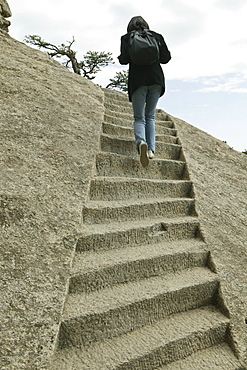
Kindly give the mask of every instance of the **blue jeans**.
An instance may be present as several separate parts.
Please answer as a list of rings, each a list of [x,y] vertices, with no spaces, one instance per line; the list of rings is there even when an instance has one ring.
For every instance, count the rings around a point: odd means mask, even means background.
[[[135,91],[132,95],[132,103],[134,118],[134,131],[136,143],[137,150],[139,151],[139,144],[142,140],[146,142],[148,146],[148,150],[155,152],[155,124],[154,120],[155,116],[156,108],[160,95],[162,87],[159,85],[153,85],[151,86],[142,86]]]

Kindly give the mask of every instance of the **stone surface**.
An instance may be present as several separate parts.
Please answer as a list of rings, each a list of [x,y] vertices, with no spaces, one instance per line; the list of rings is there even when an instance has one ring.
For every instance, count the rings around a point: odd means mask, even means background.
[[[1,369],[39,369],[46,368],[46,361],[52,352],[57,331],[75,237],[81,224],[81,215],[94,162],[94,156],[98,148],[100,130],[103,114],[103,94],[100,88],[87,80],[70,72],[45,54],[35,50],[7,36],[0,33],[0,47],[1,52],[0,71],[1,175],[1,211],[0,215],[1,229],[1,332]]]
[[[112,369],[135,370],[158,370],[161,364],[166,364],[172,361],[182,359],[185,351],[188,355],[197,350],[202,350],[203,343],[206,342],[209,347],[217,344],[218,339],[225,330],[226,318],[212,307],[210,306],[202,309],[191,310],[179,315],[175,314],[165,318],[154,324],[130,332],[120,337],[110,339],[104,342],[95,343],[88,348],[81,348],[71,347],[64,351],[60,351],[57,355],[57,363],[53,366],[52,370],[66,369],[95,370],[108,370]],[[174,322],[177,322],[177,329],[174,333]],[[235,370],[236,367],[230,369]]]
[[[189,170],[190,177],[194,184],[197,202],[197,209],[201,223],[207,242],[210,246],[211,254],[221,281],[224,298],[230,310],[233,330],[242,357],[247,364],[247,326],[246,322],[247,314],[247,218],[247,155],[234,150],[226,144],[191,125],[174,117],[174,121],[179,133]]]
[[[8,32],[8,28],[10,25],[11,24],[9,20],[4,19],[12,16],[12,14],[8,4],[6,0],[0,0],[0,29],[4,31]]]
[[[77,235],[81,232],[82,210],[87,198],[90,178],[95,172],[95,156],[99,150],[99,139],[104,112],[103,91],[86,79],[71,73],[46,55],[15,40],[0,31],[0,49],[5,51],[1,53],[0,70],[1,176],[1,210],[0,214],[1,232],[1,326],[1,369],[47,369],[49,357],[53,354],[73,254]],[[245,321],[247,314],[246,272],[247,248],[246,208],[247,180],[246,176],[247,156],[235,151],[225,144],[187,123],[172,117],[176,125],[188,166],[190,177],[194,183],[196,198],[196,207],[206,240],[210,247],[213,263],[220,277],[224,298],[230,310],[232,329],[242,360],[246,359],[247,327]]]

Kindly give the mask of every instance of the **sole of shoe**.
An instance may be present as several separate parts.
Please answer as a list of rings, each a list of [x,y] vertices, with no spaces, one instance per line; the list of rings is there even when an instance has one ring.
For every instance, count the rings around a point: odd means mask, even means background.
[[[148,167],[149,163],[149,159],[147,153],[147,144],[145,142],[141,142],[139,146],[140,157],[140,161],[141,163],[144,168]]]

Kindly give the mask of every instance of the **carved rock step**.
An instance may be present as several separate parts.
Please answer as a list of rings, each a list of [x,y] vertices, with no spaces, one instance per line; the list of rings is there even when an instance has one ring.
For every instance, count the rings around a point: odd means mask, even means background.
[[[167,218],[179,216],[196,216],[194,199],[181,198],[179,199],[174,198],[170,199],[158,198],[153,199],[151,198],[144,198],[135,200],[101,201],[89,201],[84,207],[82,213],[83,221],[85,224],[113,222],[116,221],[122,221],[141,220],[145,218],[152,218],[165,216]]]
[[[123,101],[125,100],[119,101],[115,100],[105,99],[104,105],[106,110],[117,112],[117,113],[122,112],[122,113],[125,112],[131,114],[133,114],[132,104],[128,101]]]
[[[110,110],[118,113],[119,112],[123,112],[127,111],[131,113],[133,112],[132,103],[127,100],[123,99],[119,100],[120,99],[108,99],[106,98],[104,102],[104,106],[106,110]],[[161,109],[156,109],[156,116],[159,115],[163,117],[163,119],[167,120],[171,120],[170,119],[167,113],[166,113]]]
[[[105,100],[104,103],[105,106],[109,105],[110,107],[114,106],[114,110],[119,111],[119,107],[121,110],[121,105],[126,105],[130,107],[130,109],[132,109],[132,105],[128,98],[128,95],[126,94],[120,93],[116,91],[112,92],[114,91],[108,89],[104,89]],[[157,114],[161,114],[163,117],[164,115],[167,120],[170,120],[170,118],[168,114],[161,109],[157,108],[156,111]]]
[[[119,102],[112,100],[105,100],[105,110],[106,114],[108,111],[110,114],[114,113],[118,115],[122,113],[130,114],[133,120],[133,110],[132,105],[131,103],[122,101],[123,102]],[[158,109],[156,109],[155,118],[155,120],[170,121],[171,123],[171,120],[169,116],[162,110]]]
[[[140,179],[116,177],[95,177],[90,182],[89,198],[92,200],[112,200],[135,199],[141,199],[152,196],[152,198],[179,198],[177,197],[185,198],[192,197],[192,183],[188,180],[166,180]]]
[[[155,369],[156,370],[210,370],[244,370],[230,348],[225,342],[216,346],[208,348],[193,354],[182,360],[177,361]]]
[[[89,345],[93,342],[100,341],[110,338],[115,337],[153,323],[169,315],[191,309],[215,303],[217,299],[218,287],[218,277],[207,268],[194,268],[194,269],[168,274],[164,276],[157,276],[142,280],[114,286],[90,293],[69,294],[65,304],[59,336],[59,347],[76,346],[85,346]]]
[[[108,224],[86,225],[82,236],[79,236],[76,247],[76,251],[85,251],[118,248],[122,248],[125,246],[132,246],[140,244],[151,244],[155,243],[185,239],[191,239],[200,237],[199,224],[198,217],[188,217],[180,217],[173,219],[158,218],[154,219],[122,222],[117,222]]]
[[[156,134],[156,143],[161,142],[169,143],[173,144],[177,144],[178,142],[178,138],[176,136],[162,135]],[[156,130],[156,132],[158,131],[160,130]],[[174,135],[176,135],[175,133]]]
[[[105,113],[104,117],[104,121],[108,123],[116,124],[122,126],[129,127],[133,127],[133,115],[130,113],[121,113],[121,114],[116,112],[107,110]],[[173,121],[166,120],[162,119],[162,116],[158,116],[155,120],[156,125],[163,126],[161,127],[167,128],[174,129],[174,125]]]
[[[154,276],[163,275],[195,267],[202,267],[207,265],[208,257],[208,252],[205,248],[204,242],[196,239],[194,240],[184,240],[166,243],[167,242],[151,245],[142,245],[138,246],[92,252],[76,253],[72,268],[69,289],[69,293],[84,292],[88,292],[101,289],[109,286],[138,280]]]
[[[107,122],[109,122],[108,119],[109,115],[111,118],[112,116],[117,118],[119,123],[121,120],[128,121],[130,126],[132,126],[133,122],[133,113],[131,111],[127,112],[120,112],[108,109],[106,109],[105,112],[104,120]]]
[[[156,109],[155,120],[160,121],[172,122],[171,123],[174,127],[174,124],[172,120],[171,119],[168,114],[161,109]]]
[[[154,159],[150,161],[148,168],[143,168],[140,162],[138,157],[136,158],[129,157],[117,154],[100,152],[96,156],[96,167],[98,176],[108,176],[113,177],[118,176],[123,177],[125,176],[135,178],[144,178],[165,180],[169,179],[176,180],[183,180],[188,179],[188,175],[187,168],[185,162],[172,160]]]
[[[127,127],[128,128],[133,129],[133,117],[130,115],[126,115],[123,117],[119,118],[118,114],[113,112],[110,112],[111,114],[105,112],[104,117],[104,122],[107,123],[119,126]]]
[[[124,104],[128,104],[131,105],[131,103],[129,100],[127,93],[125,94],[121,92],[116,91],[107,89],[103,89],[104,93],[105,100],[104,101],[104,105],[108,102],[113,102],[118,105]]]
[[[104,122],[102,126],[103,133],[110,136],[114,136],[120,138],[128,138],[134,140],[134,133],[133,128],[121,126],[116,125]],[[164,128],[160,126],[156,126],[156,141],[164,142],[173,144],[177,144],[178,139],[176,136],[176,131],[177,130],[173,129]]]
[[[125,113],[131,114],[133,117],[133,111],[132,104],[129,102],[122,101],[120,102],[113,100],[106,99],[104,104],[106,113],[107,112],[114,112],[118,114]],[[167,114],[162,110],[160,109],[156,109],[155,116],[155,118],[160,119],[167,121],[171,121],[171,120]]]
[[[123,137],[110,136],[103,133],[100,138],[100,142],[101,150],[105,152],[116,153],[129,156],[132,156],[137,154],[136,144],[134,139],[122,138]],[[181,160],[181,146],[176,144],[167,143],[161,142],[156,142],[156,158],[161,157],[159,158],[168,159]]]
[[[228,319],[224,316],[214,307],[206,307],[172,315],[152,325],[146,326],[137,330],[106,341],[102,343],[95,343],[86,349],[80,348],[69,348],[58,351],[56,355],[56,361],[53,365],[53,370],[69,369],[92,370],[132,370],[143,369],[154,370],[159,366],[164,365],[183,358],[206,348],[222,343],[225,339],[228,326]]]

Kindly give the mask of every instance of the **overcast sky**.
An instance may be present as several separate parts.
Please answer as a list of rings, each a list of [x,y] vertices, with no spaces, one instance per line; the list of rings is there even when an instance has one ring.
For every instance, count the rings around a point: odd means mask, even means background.
[[[11,23],[9,30],[10,35],[21,42],[25,36],[35,34],[52,43],[59,44],[75,38],[74,49],[78,51],[77,57],[80,61],[88,50],[112,52],[115,64],[102,70],[94,81],[105,87],[116,72],[124,68],[118,64],[117,57],[119,53],[121,35],[125,34],[128,22],[133,16],[140,15],[149,23],[150,28],[163,35],[172,55],[172,59],[163,69],[166,77],[167,93],[159,100],[159,107],[171,114],[184,120],[217,138],[228,143],[233,148],[240,151],[247,150],[247,0],[154,0],[150,1],[136,0],[92,0],[88,1],[76,0],[44,0],[40,1],[26,0],[8,0],[13,16],[9,19]]]

